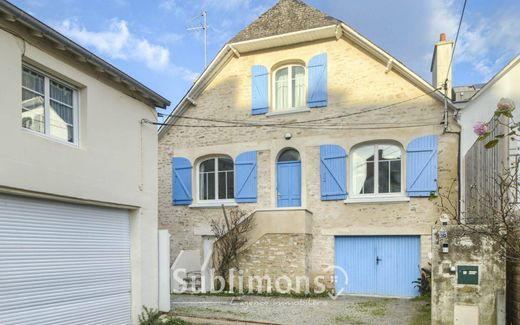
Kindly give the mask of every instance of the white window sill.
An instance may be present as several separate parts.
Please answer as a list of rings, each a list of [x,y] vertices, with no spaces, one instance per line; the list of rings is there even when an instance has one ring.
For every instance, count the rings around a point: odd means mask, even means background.
[[[406,196],[402,196],[400,195],[398,196],[375,196],[357,197],[347,198],[344,202],[345,204],[366,203],[380,203],[401,202],[409,202],[410,198]]]
[[[268,112],[266,115],[267,116],[272,116],[283,115],[299,113],[306,112],[310,112],[311,110],[310,108],[306,107],[303,108],[289,109],[277,111]]]
[[[239,205],[234,201],[211,201],[209,202],[197,202],[190,205],[188,206],[191,208],[221,208],[223,204],[224,206],[225,207],[235,207]]]

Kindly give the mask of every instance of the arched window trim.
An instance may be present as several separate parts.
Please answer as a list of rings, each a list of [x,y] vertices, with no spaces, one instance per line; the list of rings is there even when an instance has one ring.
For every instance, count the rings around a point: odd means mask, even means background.
[[[197,202],[204,203],[210,203],[214,202],[225,203],[235,203],[234,194],[234,178],[235,162],[231,156],[225,155],[211,155],[200,158],[196,164],[196,172],[195,176],[197,185],[196,190],[195,197],[197,198]],[[215,193],[215,199],[203,199],[201,196],[201,176],[200,178],[201,170],[201,165],[205,162],[211,160],[215,160],[215,183],[214,187]],[[233,173],[233,181],[226,188],[226,192],[230,185],[232,197],[222,198],[224,199],[219,199],[219,194],[218,159],[222,159],[222,158],[231,160],[233,164],[233,168],[226,173]]]
[[[349,167],[350,170],[349,175],[350,176],[349,185],[350,192],[349,193],[351,199],[375,198],[374,199],[380,198],[405,197],[406,185],[405,165],[406,161],[405,154],[406,153],[403,147],[399,142],[390,140],[372,141],[358,144],[351,149]],[[400,183],[400,192],[379,193],[379,171],[375,162],[378,161],[377,149],[374,150],[374,193],[369,193],[363,194],[357,193],[355,181],[356,173],[354,158],[357,151],[368,146],[380,146],[383,145],[392,145],[398,148],[401,154]]]
[[[308,72],[306,67],[303,63],[293,62],[292,63],[288,63],[277,66],[272,73],[271,92],[271,100],[274,113],[275,112],[280,112],[303,109],[307,107],[307,103],[306,102],[308,85],[307,84],[307,74]],[[288,108],[279,108],[276,104],[277,100],[276,95],[276,76],[277,72],[288,67]],[[292,86],[292,67],[299,67],[303,68],[304,72],[304,91],[302,105],[298,106],[294,106],[292,102],[293,87]]]

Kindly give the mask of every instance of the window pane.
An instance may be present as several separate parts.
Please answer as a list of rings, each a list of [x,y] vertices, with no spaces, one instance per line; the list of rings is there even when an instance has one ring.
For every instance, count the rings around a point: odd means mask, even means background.
[[[392,145],[378,145],[380,159],[386,160],[390,160],[401,159],[401,151],[399,147]]]
[[[200,164],[199,169],[199,200],[215,200],[215,159],[210,159],[205,161]]]
[[[208,173],[200,173],[199,176],[199,196],[200,200],[214,200],[215,198],[215,174],[214,172],[210,172]]]
[[[374,193],[374,160],[375,146],[364,146],[366,147],[361,147],[355,150],[353,155],[354,183],[354,192],[357,194],[369,194]]]
[[[227,173],[227,198],[230,199],[234,198],[234,172],[232,171]]]
[[[51,135],[70,142],[74,142],[73,121],[73,108],[54,101],[55,100],[50,100],[50,131]]]
[[[379,161],[378,168],[378,189],[379,193],[389,193],[390,185],[390,178],[389,180],[390,174],[390,162],[388,161]]]
[[[221,199],[226,199],[227,191],[227,186],[226,182],[227,182],[226,172],[219,172],[218,175],[218,198]]]
[[[220,171],[233,170],[233,162],[231,159],[227,158],[218,158],[218,170]]]
[[[73,106],[73,90],[70,88],[51,80],[50,83],[50,98],[60,102],[69,106]]]
[[[390,162],[390,183],[391,191],[392,193],[401,192],[401,160],[396,160],[398,161],[394,161]]]
[[[23,68],[22,75],[22,83],[23,87],[28,88],[33,91],[43,95],[44,93],[44,76],[26,68]]]
[[[44,97],[40,95],[26,89],[22,89],[22,127],[30,129],[39,132],[45,132],[45,124]]]
[[[215,171],[215,161],[214,159],[210,159],[205,161],[200,164],[200,172],[211,172]]]
[[[293,91],[292,96],[292,106],[297,108],[305,106],[305,89],[304,85],[305,77],[305,72],[303,67],[299,66],[294,66],[296,67],[292,67],[292,87]]]
[[[279,162],[290,161],[300,161],[300,157],[299,152],[293,149],[288,149],[284,151],[281,154],[278,159]]]
[[[275,81],[275,101],[277,109],[284,109],[288,108],[288,68],[284,68],[276,72]]]

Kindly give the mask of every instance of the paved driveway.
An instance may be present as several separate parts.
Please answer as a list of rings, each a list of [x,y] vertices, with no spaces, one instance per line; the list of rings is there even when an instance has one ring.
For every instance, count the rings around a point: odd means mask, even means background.
[[[421,300],[393,299],[342,296],[334,300],[327,298],[319,298],[305,299],[281,297],[264,297],[254,296],[232,297],[192,295],[172,295],[172,312],[178,315],[220,319],[231,319],[280,324],[371,324],[384,325],[389,324],[422,325],[430,324],[427,303]]]

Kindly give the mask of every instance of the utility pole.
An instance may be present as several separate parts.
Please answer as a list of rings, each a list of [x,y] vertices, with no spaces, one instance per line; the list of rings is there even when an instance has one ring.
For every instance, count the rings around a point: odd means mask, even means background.
[[[202,30],[203,30],[204,36],[204,57],[205,63],[204,67],[207,67],[207,32],[208,28],[207,21],[207,13],[205,10],[201,10],[201,15],[193,19],[196,19],[202,16],[203,21],[201,25],[199,26],[186,28],[187,31]]]

